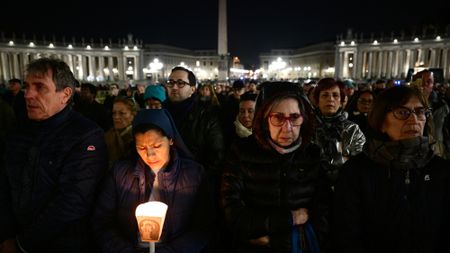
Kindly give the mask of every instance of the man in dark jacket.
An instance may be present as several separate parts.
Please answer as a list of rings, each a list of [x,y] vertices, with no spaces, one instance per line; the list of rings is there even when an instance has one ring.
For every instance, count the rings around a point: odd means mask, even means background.
[[[224,142],[222,128],[220,124],[219,116],[211,106],[199,106],[198,101],[194,94],[196,87],[196,78],[192,71],[182,67],[175,67],[170,74],[166,87],[168,91],[168,98],[163,105],[163,108],[167,109],[171,114],[182,137],[189,149],[193,153],[195,160],[204,166],[208,174],[213,177],[213,180],[220,175],[220,168],[224,153]]]
[[[89,248],[88,222],[96,187],[107,165],[107,154],[103,131],[93,122],[73,111],[69,105],[73,96],[75,80],[67,64],[60,60],[42,58],[32,62],[27,66],[25,84],[25,97],[30,124],[17,130],[9,139],[5,154],[5,163],[0,172],[0,252],[87,252]]]
[[[166,85],[168,93],[168,98],[163,104],[163,108],[167,109],[173,118],[183,140],[189,149],[193,154],[194,160],[203,165],[213,188],[215,207],[215,216],[219,210],[219,204],[218,200],[219,192],[219,178],[221,174],[221,168],[225,149],[223,133],[220,123],[220,116],[212,105],[204,106],[199,104],[198,100],[194,94],[196,89],[196,78],[192,71],[183,67],[178,66],[173,68]],[[219,243],[212,242],[211,247],[215,249],[220,249],[224,246],[215,245]]]

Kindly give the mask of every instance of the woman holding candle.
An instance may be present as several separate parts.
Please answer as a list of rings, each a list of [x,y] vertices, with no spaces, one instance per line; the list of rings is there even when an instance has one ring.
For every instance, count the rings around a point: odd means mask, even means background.
[[[194,161],[181,138],[169,113],[163,109],[146,109],[138,112],[133,122],[133,134],[136,146],[137,155],[135,159],[118,162],[113,166],[112,173],[108,176],[99,196],[92,222],[96,241],[101,248],[103,252],[131,252],[148,251],[148,243],[143,243],[140,237],[135,214],[136,207],[140,204],[153,200],[162,202],[168,205],[167,213],[160,240],[156,245],[156,252],[201,252],[207,245],[211,234],[210,227],[212,223],[212,197],[203,167]]]

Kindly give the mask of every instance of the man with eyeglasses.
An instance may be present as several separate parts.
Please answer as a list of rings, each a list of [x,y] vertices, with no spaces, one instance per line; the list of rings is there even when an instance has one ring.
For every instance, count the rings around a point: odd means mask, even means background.
[[[180,66],[173,68],[165,86],[167,90],[168,98],[163,104],[163,108],[167,109],[171,114],[182,137],[189,149],[194,155],[196,160],[203,165],[213,180],[217,179],[221,172],[220,166],[223,159],[224,151],[224,140],[218,114],[212,106],[200,106],[196,94],[195,96],[196,86],[196,77],[192,71]]]
[[[215,212],[211,214],[213,218],[218,216],[219,208],[219,182],[222,171],[222,164],[225,150],[224,139],[219,117],[220,115],[213,106],[200,105],[199,100],[195,94],[197,81],[194,73],[190,70],[181,66],[173,68],[165,85],[167,91],[168,97],[163,104],[163,108],[167,109],[170,113],[184,142],[193,154],[195,160],[204,166],[214,191],[212,197],[215,204]],[[212,236],[215,238],[210,247],[213,248],[223,248],[223,245],[218,245],[218,237]]]

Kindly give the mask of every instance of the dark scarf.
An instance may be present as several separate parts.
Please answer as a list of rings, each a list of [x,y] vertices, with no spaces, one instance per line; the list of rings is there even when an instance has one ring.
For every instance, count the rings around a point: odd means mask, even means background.
[[[171,102],[168,98],[163,104],[163,108],[167,109],[170,113],[178,129],[180,129],[182,124],[189,113],[193,108],[195,104],[196,99],[196,95],[192,95],[192,96],[180,102],[175,102],[177,103]]]
[[[342,108],[337,111],[336,114],[335,114],[331,116],[324,116],[318,108],[315,111],[316,119],[317,117],[318,122],[324,124],[328,127],[333,127],[331,126],[339,123],[342,122],[348,118],[348,114]]]
[[[367,144],[365,152],[369,158],[379,164],[386,166],[390,169],[417,170],[425,167],[426,164],[431,160],[434,155],[430,145],[428,137],[424,136],[396,141],[383,141],[379,139],[370,139]]]

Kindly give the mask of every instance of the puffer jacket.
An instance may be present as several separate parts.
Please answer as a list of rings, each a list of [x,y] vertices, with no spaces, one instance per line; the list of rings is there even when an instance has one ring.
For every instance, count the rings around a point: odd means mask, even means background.
[[[293,223],[291,211],[300,208],[307,208],[309,212],[309,219],[319,237],[323,239],[328,230],[327,220],[329,195],[329,185],[320,163],[320,149],[315,145],[311,144],[303,150],[299,149],[283,156],[275,151],[259,148],[253,135],[246,138],[241,138],[232,145],[230,156],[226,159],[225,170],[222,178],[221,193],[221,201],[225,214],[226,221],[232,235],[229,239],[233,244],[234,252],[291,252],[291,240]],[[270,236],[270,246],[262,246],[252,245],[250,241],[264,236]]]
[[[427,140],[417,138],[398,142],[400,143],[370,140],[366,151],[348,160],[342,169],[336,185],[335,204],[335,234],[334,239],[336,252],[361,253],[395,252],[400,253],[431,253],[450,252],[450,245],[447,240],[450,229],[450,163],[432,153]]]
[[[193,161],[176,157],[176,153],[173,149],[171,153],[172,160],[168,167],[158,173],[160,196],[157,200],[166,203],[168,207],[162,234],[160,240],[156,245],[156,252],[187,252],[191,253],[200,252],[207,246],[211,233],[210,227],[214,218],[212,210],[212,197],[207,178],[203,169],[199,164]],[[97,244],[101,247],[102,251],[110,253],[117,252],[136,252],[140,250],[138,243],[138,228],[135,215],[136,207],[140,204],[148,201],[155,176],[140,158],[136,161],[120,161],[115,164],[110,174],[105,181],[97,202],[92,222],[94,234]]]
[[[49,119],[39,122],[32,122],[23,130],[12,136],[8,143],[5,157],[6,163],[0,175],[0,241],[9,238],[17,238],[22,248],[28,252],[87,252],[89,247],[89,217],[95,197],[96,189],[107,167],[107,152],[104,137],[104,132],[94,123],[67,107]]]
[[[354,156],[361,152],[362,152],[366,139],[363,133],[360,129],[358,125],[352,122],[347,119],[347,113],[341,110],[337,112],[335,116],[328,117],[321,114],[319,110],[316,110],[316,124],[317,124],[313,139],[314,143],[321,147],[321,156],[326,166],[327,173],[333,186],[339,173],[339,169],[344,164],[346,157]]]

